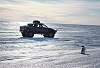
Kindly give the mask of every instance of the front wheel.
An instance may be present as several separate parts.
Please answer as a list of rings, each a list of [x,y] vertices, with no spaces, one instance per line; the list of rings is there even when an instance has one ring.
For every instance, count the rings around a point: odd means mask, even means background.
[[[50,33],[49,32],[48,37],[53,38],[54,37],[54,33]]]

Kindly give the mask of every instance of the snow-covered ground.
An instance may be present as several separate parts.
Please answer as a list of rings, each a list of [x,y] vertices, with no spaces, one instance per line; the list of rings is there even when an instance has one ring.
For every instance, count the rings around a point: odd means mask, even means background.
[[[53,28],[58,29],[58,31],[55,36],[54,38],[45,38],[41,35],[36,35],[32,38],[22,37],[20,32],[19,31],[19,26],[21,26],[17,23],[11,22],[0,22],[0,68],[100,68],[100,26],[88,25],[83,25],[65,24],[47,24],[48,26]],[[82,45],[84,45],[86,48],[86,54],[80,54]]]

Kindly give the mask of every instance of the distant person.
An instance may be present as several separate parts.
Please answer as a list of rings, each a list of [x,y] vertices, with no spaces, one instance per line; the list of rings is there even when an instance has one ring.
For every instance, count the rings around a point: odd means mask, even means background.
[[[82,47],[81,54],[85,54],[86,48],[84,46],[80,46]]]

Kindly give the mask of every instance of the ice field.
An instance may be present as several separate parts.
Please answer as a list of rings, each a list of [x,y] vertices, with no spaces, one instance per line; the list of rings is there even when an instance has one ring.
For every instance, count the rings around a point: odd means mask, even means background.
[[[23,38],[21,34],[19,31],[19,27],[20,27],[19,23],[11,22],[0,22],[0,68],[100,68],[100,26],[92,25],[84,25],[66,24],[60,24],[54,23],[56,24],[50,23],[46,23],[47,26],[53,28],[57,29],[58,30],[54,38],[45,38],[41,35],[36,35],[32,38],[24,37]],[[86,54],[80,54],[82,45],[86,47]]]

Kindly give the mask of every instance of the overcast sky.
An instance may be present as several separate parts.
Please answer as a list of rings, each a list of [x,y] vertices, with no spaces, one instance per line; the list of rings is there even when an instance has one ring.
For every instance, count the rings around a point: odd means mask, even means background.
[[[34,19],[39,20],[45,22],[58,23],[75,24],[85,24],[96,25],[100,25],[100,0],[0,0],[0,21],[9,21],[22,22],[36,20]]]

